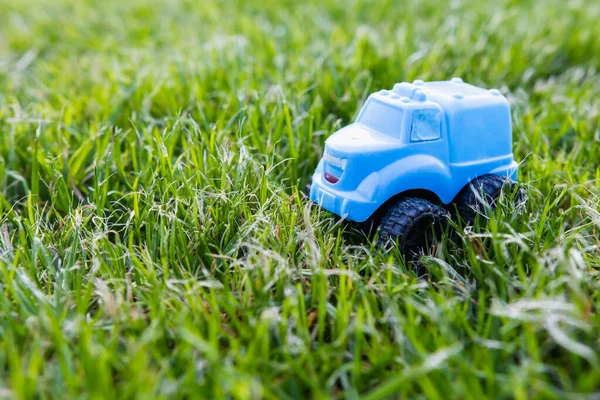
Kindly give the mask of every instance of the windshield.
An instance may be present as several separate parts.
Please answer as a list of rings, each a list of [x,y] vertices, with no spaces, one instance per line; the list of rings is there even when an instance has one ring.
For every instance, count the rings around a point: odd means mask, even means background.
[[[396,138],[400,138],[402,123],[402,119],[403,113],[401,109],[373,99],[370,99],[365,105],[362,112],[357,121],[359,123],[373,130]]]

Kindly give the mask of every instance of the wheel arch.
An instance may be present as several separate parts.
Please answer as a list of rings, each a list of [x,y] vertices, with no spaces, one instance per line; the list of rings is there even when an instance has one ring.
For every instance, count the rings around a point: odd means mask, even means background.
[[[394,204],[403,199],[412,197],[415,198],[421,198],[426,200],[432,203],[440,206],[445,207],[444,203],[436,193],[431,190],[426,189],[422,188],[418,188],[414,189],[409,189],[402,192],[394,195],[389,198],[376,209],[371,218],[377,221],[381,220],[381,219]]]
[[[446,163],[433,156],[423,154],[410,156],[391,164],[379,172],[379,191],[378,195],[382,201],[372,214],[374,218],[380,217],[393,204],[402,198],[413,197],[422,198],[438,205],[444,206],[452,201],[462,187],[456,188],[456,183],[452,178],[449,168]]]

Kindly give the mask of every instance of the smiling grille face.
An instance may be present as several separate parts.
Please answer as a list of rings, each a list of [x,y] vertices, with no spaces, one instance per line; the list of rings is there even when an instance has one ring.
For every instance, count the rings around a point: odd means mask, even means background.
[[[336,157],[325,151],[323,158],[326,163],[343,171],[346,168],[347,164],[347,159],[338,157]]]

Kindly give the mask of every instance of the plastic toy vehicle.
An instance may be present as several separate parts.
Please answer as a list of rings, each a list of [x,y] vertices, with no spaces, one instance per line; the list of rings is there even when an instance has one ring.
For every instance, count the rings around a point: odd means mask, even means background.
[[[427,233],[432,227],[443,227],[453,207],[468,223],[472,223],[478,210],[486,203],[494,207],[504,185],[514,186],[518,165],[513,159],[510,109],[508,101],[495,89],[487,90],[465,83],[458,77],[449,81],[401,83],[395,85],[393,90],[382,90],[370,95],[354,123],[339,130],[326,140],[324,155],[311,180],[310,199],[331,212],[352,221],[361,222],[379,216],[380,223],[379,243],[395,242],[403,250],[421,247],[431,238]]]

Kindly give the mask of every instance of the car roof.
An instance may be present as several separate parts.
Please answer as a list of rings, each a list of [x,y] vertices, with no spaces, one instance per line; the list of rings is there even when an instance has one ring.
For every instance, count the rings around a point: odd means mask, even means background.
[[[487,90],[464,82],[459,78],[454,78],[450,81],[435,81],[423,83],[427,91],[436,92],[442,93],[450,95],[460,94],[465,97],[470,96],[474,96],[486,94]]]
[[[394,86],[393,90],[384,90],[374,93],[372,96],[377,99],[396,106],[411,108],[418,108],[434,104],[441,106],[445,111],[458,110],[476,107],[484,107],[490,105],[496,105],[500,103],[507,103],[506,98],[500,94],[499,90],[493,89],[487,90],[464,82],[461,78],[453,78],[448,81],[439,81],[425,82],[421,80],[416,80],[411,83],[406,82],[398,83]]]

